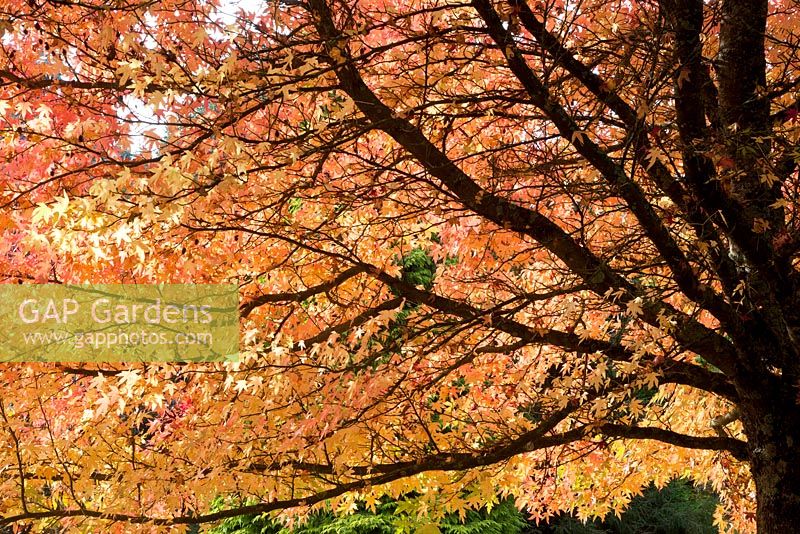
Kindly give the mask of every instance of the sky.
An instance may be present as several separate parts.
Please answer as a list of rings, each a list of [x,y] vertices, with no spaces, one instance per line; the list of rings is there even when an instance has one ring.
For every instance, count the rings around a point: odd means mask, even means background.
[[[166,127],[160,127],[152,128],[151,124],[159,122],[152,107],[136,97],[128,95],[124,98],[125,106],[120,108],[119,117],[135,118],[142,122],[141,126],[134,127],[131,142],[131,152],[135,154],[142,150],[146,142],[143,132],[153,129],[162,136],[166,134]],[[264,0],[222,0],[217,19],[224,25],[235,24],[239,10],[258,15],[268,6],[268,2]]]

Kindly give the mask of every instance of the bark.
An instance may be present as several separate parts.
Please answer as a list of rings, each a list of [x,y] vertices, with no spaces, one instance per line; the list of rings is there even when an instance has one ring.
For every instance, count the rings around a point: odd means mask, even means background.
[[[757,514],[757,528],[759,534],[766,534],[795,532],[800,522],[800,465],[797,455],[800,444],[800,416],[798,412],[796,398],[779,388],[778,390],[749,401],[742,409],[743,423],[748,436],[750,468],[756,488]]]
[[[748,438],[750,468],[756,488],[757,528],[760,534],[795,532],[800,521],[800,465],[797,461],[797,450],[800,445],[800,413],[796,388],[798,348],[788,325],[794,321],[781,311],[793,305],[785,298],[792,293],[787,278],[789,266],[765,255],[769,259],[747,278],[758,314],[756,327],[750,330],[752,342],[741,353],[742,366],[736,379],[743,425]],[[736,164],[736,173],[723,179],[730,180],[734,197],[750,213],[749,218],[767,221],[769,225],[763,234],[767,239],[783,229],[785,213],[770,206],[781,196],[781,183],[769,184],[760,178],[770,157],[770,106],[765,94],[766,79],[765,34],[768,6],[767,0],[727,0],[722,2],[719,53],[716,64],[719,89],[719,108],[727,154]],[[749,251],[750,255],[770,250],[769,243],[764,241]],[[746,243],[731,243],[733,249]]]
[[[757,533],[766,534],[796,532],[797,525],[800,524],[800,467],[797,463],[793,449],[789,454],[777,452],[769,458],[765,452],[763,462],[755,462],[751,463],[756,488],[757,500]]]
[[[767,0],[728,0],[722,3],[722,18],[720,26],[720,45],[717,63],[720,113],[728,155],[736,164],[738,173],[733,179],[734,194],[760,217],[771,223],[770,229],[774,231],[783,225],[784,213],[769,206],[780,196],[780,184],[768,184],[759,178],[764,172],[764,158],[770,151],[769,137],[771,130],[769,101],[766,95],[766,74],[765,39],[768,4]]]

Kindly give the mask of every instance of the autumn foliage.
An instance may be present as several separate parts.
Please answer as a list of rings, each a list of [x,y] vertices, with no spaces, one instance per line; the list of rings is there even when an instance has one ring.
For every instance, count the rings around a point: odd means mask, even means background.
[[[291,525],[324,504],[341,513],[416,491],[416,512],[439,518],[509,497],[536,519],[569,509],[586,519],[621,510],[644,485],[687,475],[721,494],[717,523],[725,530],[789,532],[800,512],[800,418],[796,389],[800,375],[797,174],[798,6],[787,0],[471,0],[276,0],[240,5],[214,0],[1,0],[0,5],[0,273],[5,283],[237,282],[241,289],[241,357],[239,363],[142,365],[2,364],[0,377],[0,526],[128,532],[213,524],[229,516],[274,512]],[[212,503],[221,497],[249,504],[212,512]]]

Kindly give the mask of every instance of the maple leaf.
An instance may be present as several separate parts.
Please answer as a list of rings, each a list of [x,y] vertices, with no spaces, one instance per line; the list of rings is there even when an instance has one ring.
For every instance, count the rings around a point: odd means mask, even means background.
[[[126,389],[130,392],[133,388],[142,378],[139,372],[135,370],[125,370],[118,373],[118,384],[121,388]]]
[[[643,309],[642,305],[643,303],[641,297],[637,297],[626,304],[626,308],[629,314],[635,317],[637,317],[643,314]]]
[[[570,141],[574,144],[581,144],[585,142],[586,136],[585,132],[579,131],[581,130],[576,130],[571,133]]]

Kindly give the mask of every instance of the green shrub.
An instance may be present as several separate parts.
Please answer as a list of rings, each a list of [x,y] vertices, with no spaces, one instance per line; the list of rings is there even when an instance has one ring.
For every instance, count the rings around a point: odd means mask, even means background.
[[[713,515],[718,502],[716,496],[692,485],[689,481],[677,478],[660,490],[651,484],[640,496],[635,497],[621,517],[610,514],[602,520],[584,523],[569,514],[563,514],[544,524],[537,525],[525,523],[524,516],[510,500],[502,501],[489,510],[468,511],[463,522],[454,514],[447,515],[431,532],[445,534],[717,534],[718,530],[713,525]],[[339,517],[328,511],[314,513],[306,523],[291,530],[264,516],[242,516],[226,520],[211,530],[211,534],[394,534],[399,532],[414,533],[415,527],[425,523],[398,510],[398,501],[384,501],[372,512],[361,507],[353,514]],[[220,498],[215,505],[215,510],[223,509],[225,502]]]

